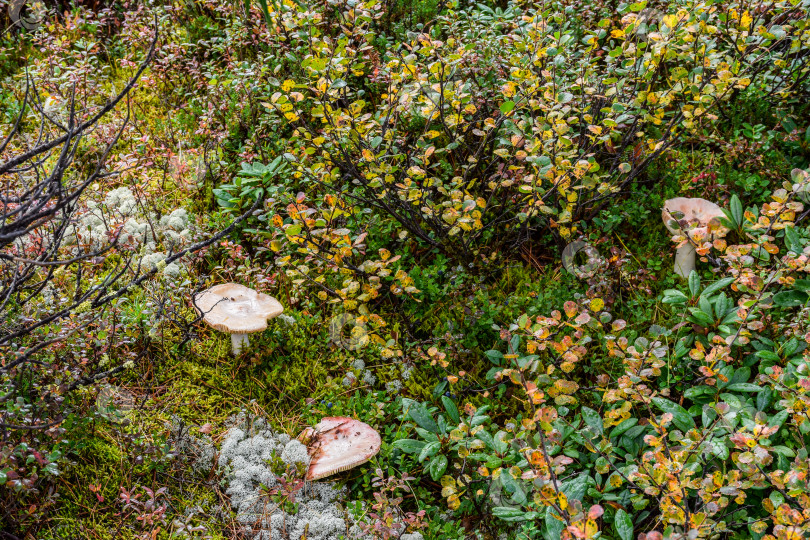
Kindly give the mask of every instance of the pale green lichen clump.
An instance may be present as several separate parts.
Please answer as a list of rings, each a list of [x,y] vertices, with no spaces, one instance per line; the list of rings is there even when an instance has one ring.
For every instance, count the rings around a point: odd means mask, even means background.
[[[295,439],[288,442],[285,446],[281,456],[282,461],[288,465],[296,465],[300,463],[306,466],[309,464],[309,457],[307,449],[302,443]]]
[[[309,459],[306,446],[284,434],[277,434],[265,427],[263,421],[256,421],[249,430],[243,426],[231,428],[222,445],[218,465],[226,471],[228,486],[226,491],[237,514],[236,519],[255,540],[266,540],[282,538],[300,539],[305,535],[308,540],[336,540],[346,535],[347,527],[343,509],[339,505],[345,490],[335,488],[333,483],[310,483],[294,496],[298,506],[294,514],[289,513],[268,498],[267,492],[279,486],[276,475],[270,464],[279,457],[286,466],[294,468],[299,464],[308,465]],[[358,537],[360,532],[355,525],[349,524],[350,537]]]

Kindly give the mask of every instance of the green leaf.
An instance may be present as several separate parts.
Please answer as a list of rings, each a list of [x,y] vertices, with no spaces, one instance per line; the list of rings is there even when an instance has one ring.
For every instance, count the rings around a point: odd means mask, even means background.
[[[494,440],[491,434],[485,430],[482,429],[475,435],[478,439],[484,442],[486,446],[496,452],[495,444]]]
[[[698,295],[700,284],[700,277],[696,271],[692,270],[688,277],[688,283],[691,295],[694,297]]]
[[[694,308],[690,308],[692,311],[692,316],[688,319],[692,322],[704,327],[709,327],[713,326],[714,321],[710,315],[698,309]]]
[[[775,362],[780,361],[780,357],[775,352],[767,350],[760,350],[755,353],[755,356],[764,360],[774,361]]]
[[[301,232],[302,228],[303,227],[299,224],[295,224],[288,226],[285,230],[285,235],[289,237],[297,235]]]
[[[638,418],[627,418],[620,423],[611,431],[610,436],[611,438],[616,437],[624,433],[628,430],[635,426],[638,422]]]
[[[793,285],[795,289],[806,292],[810,292],[810,280],[804,279],[796,279]]]
[[[447,396],[441,396],[441,400],[443,404],[448,415],[453,423],[457,426],[460,421],[459,412],[457,407],[453,401]]]
[[[664,412],[673,414],[673,421],[678,428],[685,431],[695,427],[695,423],[694,420],[684,408],[675,403],[660,397],[655,397],[651,399],[655,405]]]
[[[712,453],[718,457],[723,460],[728,459],[729,455],[729,450],[724,441],[720,440],[713,440],[710,442]]]
[[[771,417],[768,423],[769,427],[780,427],[787,419],[789,415],[789,411],[784,410]]]
[[[493,515],[507,522],[513,522],[531,520],[537,519],[539,512],[526,512],[520,509],[509,507],[494,507],[492,510]]]
[[[684,392],[684,396],[689,399],[694,399],[701,395],[708,394],[713,394],[716,389],[710,386],[704,385],[700,385],[698,386],[694,386],[687,388]]]
[[[756,405],[758,411],[764,411],[767,406],[771,404],[772,398],[772,392],[767,390],[763,390],[757,394]]]
[[[587,490],[589,484],[593,483],[593,481],[588,474],[580,474],[580,475],[562,483],[561,490],[569,500],[582,500]]]
[[[492,439],[497,453],[503,455],[508,451],[509,445],[504,440],[508,435],[506,432],[499,430]]]
[[[785,234],[786,245],[790,251],[797,253],[802,253],[802,248],[801,239],[799,235],[795,230],[796,229],[792,226],[784,228]],[[801,290],[807,290],[806,288]]]
[[[728,385],[725,389],[727,390],[743,392],[760,392],[764,388],[757,385],[749,383],[736,383]]]
[[[560,540],[562,532],[565,527],[565,521],[560,517],[549,507],[546,514],[545,519],[546,530],[544,536],[545,540]]]
[[[725,388],[732,384],[739,383],[744,383],[750,379],[751,369],[748,367],[744,366],[735,370],[733,374],[729,379],[728,383],[720,387]]]
[[[411,406],[408,411],[409,416],[422,428],[433,433],[438,433],[439,431],[438,426],[432,417],[428,412],[425,406],[417,403]]]
[[[284,157],[283,155],[279,155],[266,167],[264,172],[265,176],[269,176],[281,169],[287,164],[281,164]]]
[[[501,361],[503,360],[504,355],[500,351],[494,350],[487,350],[484,354],[493,364],[497,366],[501,365]]]
[[[424,460],[437,454],[441,447],[441,443],[438,441],[434,441],[428,443],[424,446],[417,459],[420,462],[424,461]]]
[[[774,304],[783,307],[791,307],[802,306],[808,301],[808,295],[806,292],[797,290],[790,290],[786,291],[783,291],[774,295],[773,300]]]
[[[401,439],[394,442],[392,446],[395,448],[399,449],[406,453],[411,454],[415,454],[421,452],[426,445],[426,442],[412,439]]]
[[[445,380],[436,385],[432,393],[433,399],[436,399],[444,393],[449,383]]]
[[[526,494],[521,486],[511,474],[508,470],[502,470],[499,480],[511,504],[522,505],[527,502]]]
[[[734,280],[734,278],[729,277],[717,281],[711,284],[702,291],[701,295],[707,297],[722,289],[731,284]]]
[[[603,422],[600,414],[596,411],[590,408],[582,406],[582,415],[585,422],[589,427],[593,429],[596,433],[601,435],[604,430],[603,426]]]
[[[503,460],[497,456],[479,453],[478,455],[484,456],[483,457],[482,461],[484,461],[486,466],[492,469],[498,468],[503,464]]]
[[[682,304],[687,302],[688,298],[684,293],[676,289],[668,289],[664,291],[663,299],[663,303],[670,304]]]
[[[515,102],[513,101],[506,101],[500,105],[500,110],[504,115],[507,114],[513,110],[515,106]]]
[[[772,451],[778,454],[783,455],[789,458],[794,457],[796,455],[795,451],[785,446],[776,446],[772,447]]]
[[[632,519],[628,513],[621,509],[616,512],[614,524],[617,532],[621,540],[633,540],[633,535],[634,529]]]
[[[738,196],[735,194],[731,197],[730,204],[730,212],[735,224],[738,228],[742,226],[743,220],[743,210],[742,205]]]
[[[446,470],[448,462],[447,457],[441,454],[435,456],[431,461],[428,466],[428,471],[434,481],[439,481],[442,476]]]

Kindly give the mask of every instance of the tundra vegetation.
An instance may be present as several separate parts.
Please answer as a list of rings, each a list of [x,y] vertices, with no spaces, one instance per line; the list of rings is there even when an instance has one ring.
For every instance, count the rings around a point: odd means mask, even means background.
[[[13,539],[543,539],[679,540],[712,539],[799,540],[810,527],[810,0],[481,0],[58,0],[0,0],[0,497],[0,538]],[[332,417],[361,420],[379,433],[379,449],[367,462],[319,481],[305,480],[315,447],[311,428]],[[263,310],[256,328],[216,331],[195,299],[227,282],[282,304]]]

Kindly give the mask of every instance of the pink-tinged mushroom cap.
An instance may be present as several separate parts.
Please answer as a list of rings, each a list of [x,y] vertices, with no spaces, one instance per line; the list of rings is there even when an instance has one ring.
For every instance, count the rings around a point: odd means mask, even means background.
[[[713,219],[718,219],[725,215],[720,206],[701,198],[688,198],[678,197],[666,201],[662,210],[662,220],[670,233],[687,235],[694,242],[701,244],[711,236],[710,223]],[[695,269],[695,247],[692,242],[688,242],[677,248],[674,267],[675,273],[685,278]],[[679,228],[674,225],[680,224]]]
[[[681,232],[688,233],[692,236],[699,234],[707,235],[709,231],[708,227],[711,220],[716,218],[720,218],[725,215],[722,209],[716,204],[701,198],[691,198],[677,197],[666,201],[662,210],[662,218],[665,225],[672,234],[677,234]],[[693,228],[689,227],[685,228],[681,231],[673,227],[671,222],[685,220],[691,224],[697,222],[697,226]],[[676,218],[673,214],[683,214],[683,217]]]
[[[323,419],[313,428],[308,428],[298,437],[307,441],[309,453],[311,459],[306,480],[313,481],[353,468],[366,462],[379,452],[381,444],[381,438],[377,431],[365,423],[346,417],[328,417]]]

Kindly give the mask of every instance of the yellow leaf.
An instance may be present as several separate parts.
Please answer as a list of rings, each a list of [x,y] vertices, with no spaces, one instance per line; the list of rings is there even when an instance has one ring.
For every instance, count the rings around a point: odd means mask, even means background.
[[[664,25],[670,28],[675,28],[675,27],[678,23],[678,19],[676,15],[672,14],[668,14],[663,17],[662,21]]]

